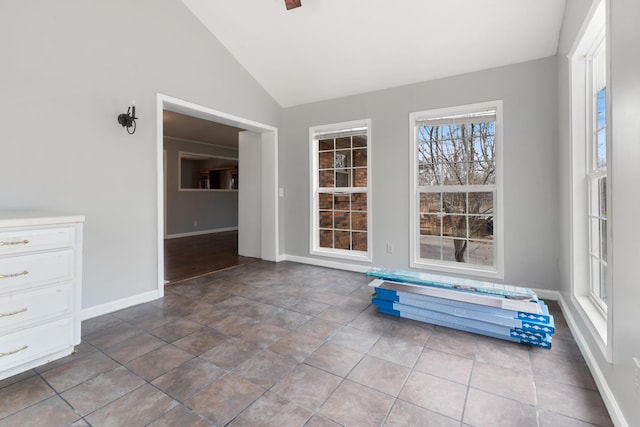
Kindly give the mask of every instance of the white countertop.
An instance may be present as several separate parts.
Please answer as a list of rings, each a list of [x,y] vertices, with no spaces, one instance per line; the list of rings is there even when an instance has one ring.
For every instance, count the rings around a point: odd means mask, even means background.
[[[57,224],[78,223],[84,222],[85,217],[81,215],[71,215],[59,212],[41,211],[18,211],[0,210],[0,227],[10,227],[31,226]]]

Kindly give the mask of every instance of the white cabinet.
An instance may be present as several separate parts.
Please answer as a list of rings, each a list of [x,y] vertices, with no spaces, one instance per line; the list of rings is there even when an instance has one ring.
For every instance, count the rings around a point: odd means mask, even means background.
[[[65,216],[45,213],[0,211],[0,380],[72,353],[75,345],[79,344],[81,339],[80,325],[82,253],[82,237],[84,216]]]

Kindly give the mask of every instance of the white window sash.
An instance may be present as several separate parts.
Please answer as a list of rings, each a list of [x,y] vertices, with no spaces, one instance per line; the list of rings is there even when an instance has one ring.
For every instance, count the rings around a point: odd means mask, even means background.
[[[315,127],[310,127],[310,159],[312,176],[310,182],[311,186],[310,217],[310,254],[358,261],[371,262],[372,246],[371,183],[371,119],[362,120]],[[367,204],[366,208],[367,220],[367,251],[362,251],[320,247],[319,231],[329,228],[319,227],[319,194],[367,194]],[[338,170],[342,168],[319,168],[319,152],[340,152],[341,149],[319,150],[319,140],[356,136],[365,134],[368,140],[365,148],[352,147],[348,150],[355,150],[362,149],[367,150],[367,167],[350,165],[346,169],[350,171],[367,170],[367,187],[320,187],[318,179],[318,172],[324,170]],[[352,223],[348,229],[338,231],[359,232],[365,231],[352,229]]]
[[[503,228],[501,200],[502,196],[501,157],[502,147],[502,101],[493,101],[478,104],[414,113],[410,113],[410,172],[411,186],[410,210],[411,214],[410,231],[410,267],[415,268],[437,270],[442,272],[475,275],[494,278],[502,278],[504,274],[503,261]],[[494,221],[493,254],[493,265],[487,266],[465,262],[454,262],[442,260],[420,258],[420,193],[465,193],[475,193],[488,192],[493,193],[493,212],[487,215],[493,216]],[[495,122],[495,183],[483,185],[463,185],[459,184],[435,185],[418,185],[418,178],[420,173],[419,162],[420,156],[418,146],[418,128],[422,126],[437,126],[456,125],[474,123],[485,123],[491,121]],[[482,240],[466,236],[464,240]],[[469,217],[476,214],[465,214]],[[443,216],[449,214],[440,212]]]

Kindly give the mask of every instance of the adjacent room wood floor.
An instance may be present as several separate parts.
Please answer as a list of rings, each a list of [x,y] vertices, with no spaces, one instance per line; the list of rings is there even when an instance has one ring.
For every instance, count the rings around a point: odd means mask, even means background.
[[[170,239],[164,240],[165,272],[165,280],[169,285],[241,264],[257,261],[257,259],[238,255],[238,232],[233,230],[228,232],[214,233],[198,236]]]

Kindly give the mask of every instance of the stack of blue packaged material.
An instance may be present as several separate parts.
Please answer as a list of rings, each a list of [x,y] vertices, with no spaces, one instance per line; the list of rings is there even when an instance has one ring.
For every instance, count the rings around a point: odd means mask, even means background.
[[[365,274],[375,279],[369,284],[376,290],[371,302],[382,313],[429,323],[547,349],[551,349],[551,338],[554,333],[554,321],[545,304],[531,289],[513,286],[418,272],[383,269],[372,269]]]

